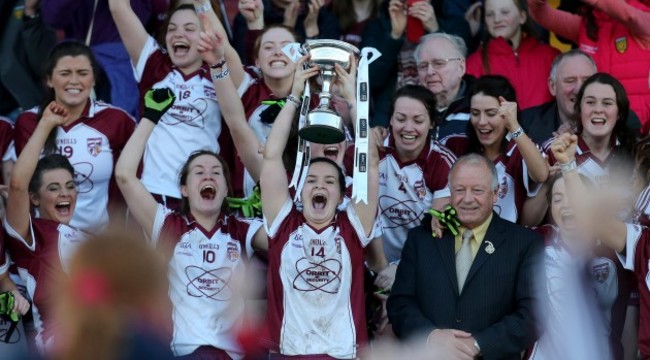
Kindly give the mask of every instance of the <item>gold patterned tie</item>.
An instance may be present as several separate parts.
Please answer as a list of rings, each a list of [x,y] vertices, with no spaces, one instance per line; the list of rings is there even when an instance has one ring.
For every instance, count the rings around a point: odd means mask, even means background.
[[[463,232],[462,237],[462,243],[460,249],[456,255],[456,268],[458,284],[459,293],[461,293],[467,276],[473,261],[472,256],[471,244],[471,240],[473,236],[472,230],[468,229]]]

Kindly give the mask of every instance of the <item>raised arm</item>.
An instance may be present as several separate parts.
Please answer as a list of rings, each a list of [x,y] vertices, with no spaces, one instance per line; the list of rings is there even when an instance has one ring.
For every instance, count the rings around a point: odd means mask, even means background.
[[[236,88],[241,84],[244,76],[244,71],[242,62],[237,52],[229,42],[226,30],[214,11],[211,6],[210,0],[194,0],[194,5],[202,25],[203,29],[206,33],[219,33],[221,36],[225,53],[225,58],[230,66],[230,77]],[[216,63],[208,63],[209,65],[213,65]]]
[[[581,16],[553,8],[547,2],[547,0],[527,0],[528,4],[528,10],[530,15],[539,25],[561,37],[569,40],[575,44],[578,44],[578,38],[582,20]]]
[[[175,98],[171,89],[166,88],[162,89],[150,89],[145,96],[145,111],[139,124],[125,146],[115,168],[115,176],[117,184],[123,195],[130,211],[149,238],[151,236],[157,209],[157,203],[153,197],[140,181],[137,176],[137,169],[143,154],[147,142],[151,133],[161,117],[173,104]]]
[[[650,23],[650,12],[645,12],[640,9],[634,7],[624,1],[616,0],[582,0],[586,3],[606,13],[613,18],[619,21],[628,28],[633,35],[647,45],[650,44],[650,26],[647,25]]]
[[[271,224],[289,196],[287,176],[282,159],[282,155],[285,148],[296,112],[299,111],[300,104],[289,101],[281,110],[273,125],[264,148],[263,162],[260,176],[261,196],[263,205],[263,213],[266,220],[267,224]],[[297,62],[294,77],[294,82],[291,93],[292,98],[299,99],[303,92],[305,81],[319,73],[319,68],[315,66],[307,69],[303,69],[303,65],[309,56],[304,56]]]
[[[532,141],[523,131],[517,120],[517,103],[506,101],[503,97],[499,97],[500,105],[499,110],[499,114],[506,119],[506,128],[512,135],[523,158],[528,168],[528,174],[532,180],[539,183],[544,183],[547,179],[549,174],[549,170],[547,162],[542,155],[540,151]]]
[[[58,126],[66,123],[69,119],[69,115],[65,107],[52,101],[46,108],[34,132],[23,149],[17,160],[12,172],[9,185],[6,212],[6,221],[30,246],[33,242],[29,229],[30,225],[30,204],[29,183],[34,173],[40,157],[41,151],[50,132]]]
[[[137,64],[142,50],[144,47],[149,35],[130,5],[130,0],[108,0],[111,13],[114,21],[118,29],[121,38],[126,48],[133,65]]]
[[[229,80],[232,73],[228,57],[224,58],[227,45],[225,35],[219,31],[209,32],[209,26],[206,26],[206,32],[201,33],[198,49],[204,62],[215,64],[223,64],[221,68],[211,69],[211,73],[215,88],[220,110],[227,124],[238,154],[242,162],[255,181],[259,181],[262,164],[262,156],[258,150],[261,145],[247,121],[243,105],[233,82]],[[235,65],[241,70],[241,62]]]
[[[625,248],[626,242],[627,228],[625,224],[610,213],[609,206],[602,204],[586,189],[575,166],[575,154],[578,140],[576,135],[567,134],[565,133],[556,138],[551,147],[554,156],[561,165],[564,180],[566,189],[571,205],[574,209],[578,225],[585,231],[590,231],[594,237],[599,239],[609,247],[619,252]]]

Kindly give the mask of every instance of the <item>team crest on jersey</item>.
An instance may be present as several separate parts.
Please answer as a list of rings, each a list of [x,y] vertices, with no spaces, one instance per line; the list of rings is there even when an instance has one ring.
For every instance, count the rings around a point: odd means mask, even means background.
[[[102,138],[88,138],[87,141],[87,148],[90,155],[97,157],[101,152],[102,140]]]
[[[419,199],[422,200],[426,195],[426,188],[424,184],[424,180],[419,180],[414,183],[414,188]]]
[[[211,98],[216,98],[216,89],[215,91],[214,87],[208,86],[204,86],[204,93],[206,97]]]
[[[610,272],[609,267],[610,266],[606,263],[602,264],[598,264],[592,267],[594,280],[595,279],[598,283],[602,284],[608,279]]]
[[[240,255],[239,250],[236,244],[230,242],[228,243],[227,244],[227,256],[230,261],[235,262],[239,260],[240,259]]]
[[[502,181],[499,186],[498,193],[498,197],[501,199],[505,198],[509,190],[507,182],[507,178],[504,176],[502,179]]]
[[[615,39],[615,46],[617,51],[621,54],[625,53],[625,52],[627,49],[627,38],[625,37],[622,37]]]

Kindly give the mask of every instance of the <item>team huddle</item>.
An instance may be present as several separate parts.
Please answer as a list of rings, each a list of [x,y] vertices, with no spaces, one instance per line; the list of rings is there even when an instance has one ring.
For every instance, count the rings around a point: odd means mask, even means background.
[[[110,11],[130,59],[139,89],[139,119],[92,96],[99,64],[89,46],[72,40],[56,44],[45,61],[47,91],[41,105],[20,113],[15,123],[0,120],[0,144],[4,162],[15,162],[7,175],[2,238],[0,242],[0,291],[12,295],[12,312],[34,320],[25,334],[41,358],[61,359],[106,352],[120,359],[133,344],[148,351],[134,357],[202,359],[343,359],[408,357],[434,359],[623,359],[630,350],[650,358],[650,139],[641,136],[641,125],[648,126],[638,97],[631,101],[623,84],[609,73],[597,72],[593,57],[577,49],[560,54],[520,33],[516,41],[550,65],[549,94],[518,78],[494,74],[477,54],[468,57],[464,38],[429,28],[412,50],[418,82],[393,89],[390,100],[376,105],[377,119],[385,106],[387,122],[367,130],[366,181],[361,192],[353,175],[358,169],[357,129],[359,60],[352,55],[349,68],[335,64],[332,87],[323,84],[321,69],[308,54],[293,57],[287,49],[302,40],[288,25],[268,25],[244,45],[255,66],[246,66],[208,0],[198,0],[171,10],[163,47],[149,34],[127,0],[108,0]],[[345,140],[333,144],[303,143],[298,134],[301,113],[321,104],[326,97],[344,124]],[[250,26],[259,20],[255,1],[241,1],[240,10]],[[383,353],[376,344],[393,336],[412,347]],[[86,309],[108,325],[100,331],[84,322]],[[505,35],[491,34],[490,48],[509,46]],[[138,260],[116,259],[114,251],[140,252]],[[59,311],[76,307],[80,316],[65,318]],[[131,234],[111,241],[118,228]],[[309,36],[314,19],[307,17],[304,29]],[[85,345],[84,336],[105,339]]]

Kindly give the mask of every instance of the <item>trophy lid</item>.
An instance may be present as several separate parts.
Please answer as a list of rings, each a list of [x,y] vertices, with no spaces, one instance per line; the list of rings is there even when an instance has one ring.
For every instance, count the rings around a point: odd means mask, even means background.
[[[339,63],[343,68],[348,69],[350,65],[349,60],[350,53],[356,57],[360,56],[360,52],[358,48],[344,41],[336,40],[323,39],[321,40],[309,40],[304,44],[302,46],[303,50],[311,55],[310,61],[311,63],[326,67],[330,67],[337,63]]]

